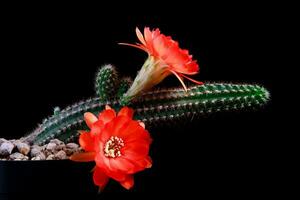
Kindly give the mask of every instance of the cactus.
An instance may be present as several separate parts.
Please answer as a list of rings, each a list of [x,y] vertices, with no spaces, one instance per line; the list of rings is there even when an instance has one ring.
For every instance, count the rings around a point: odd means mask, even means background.
[[[167,123],[175,122],[202,116],[206,114],[220,111],[241,110],[263,105],[269,100],[269,92],[264,88],[257,85],[237,84],[211,83],[198,86],[189,87],[186,93],[182,88],[162,89],[156,90],[145,93],[131,102],[130,107],[134,108],[135,112],[134,118],[142,121],[146,123],[147,128],[161,127]],[[90,112],[97,114],[103,110],[105,105],[108,104],[116,110],[120,109],[120,102],[118,98],[107,99],[108,95],[104,97],[97,97],[82,101],[60,111],[56,108],[56,114],[50,117],[40,124],[37,129],[27,136],[22,139],[26,141],[37,144],[44,144],[54,137],[66,142],[74,140],[78,135],[78,130],[88,129],[83,120],[83,113]]]
[[[120,82],[118,92],[117,90],[117,95],[116,95],[118,99],[122,98],[124,94],[129,88],[132,83],[132,82],[131,78],[127,77],[123,78]]]
[[[110,65],[105,65],[99,69],[99,70],[96,75],[95,86],[96,95],[101,98],[102,101],[108,101],[113,98],[115,97],[117,91],[116,90],[118,87],[119,82],[118,79],[118,74],[116,70],[113,66],[109,64]]]

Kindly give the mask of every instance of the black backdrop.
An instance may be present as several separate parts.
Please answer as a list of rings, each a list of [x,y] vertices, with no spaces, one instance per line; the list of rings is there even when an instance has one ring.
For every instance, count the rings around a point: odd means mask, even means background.
[[[153,168],[137,175],[135,187],[132,191],[125,191],[117,184],[111,183],[103,197],[119,194],[125,197],[144,197],[166,194],[173,196],[181,194],[202,197],[207,196],[216,197],[249,196],[266,195],[278,192],[272,187],[275,183],[273,159],[276,153],[273,142],[277,136],[270,130],[274,117],[274,73],[275,69],[273,52],[276,47],[274,40],[275,26],[278,16],[272,10],[272,5],[221,5],[211,6],[181,5],[173,3],[169,8],[162,8],[159,4],[151,7],[142,4],[139,9],[119,9],[112,7],[99,6],[89,9],[77,5],[75,9],[71,6],[43,6],[38,8],[24,9],[20,7],[9,7],[1,16],[1,85],[2,122],[0,137],[15,138],[30,132],[45,117],[51,114],[55,106],[64,107],[77,101],[94,95],[93,85],[94,75],[98,67],[106,63],[112,63],[117,67],[121,74],[134,77],[147,55],[136,49],[117,45],[118,42],[137,42],[134,30],[136,26],[142,28],[147,26],[160,28],[163,33],[179,41],[181,47],[189,49],[200,65],[200,74],[195,78],[204,81],[214,81],[255,83],[265,86],[271,93],[272,100],[260,111],[255,112],[219,114],[207,117],[180,129],[170,128],[152,133],[154,140],[152,147]],[[179,82],[173,77],[169,77],[160,86],[178,86]]]

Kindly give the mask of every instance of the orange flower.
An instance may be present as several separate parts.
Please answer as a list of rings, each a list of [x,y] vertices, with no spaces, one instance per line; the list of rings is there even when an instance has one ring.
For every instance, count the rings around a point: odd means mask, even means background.
[[[199,73],[199,67],[196,60],[192,60],[192,55],[189,55],[188,50],[181,49],[176,41],[172,40],[171,36],[166,36],[163,34],[161,34],[159,28],[151,31],[148,27],[144,27],[144,36],[137,27],[136,32],[138,38],[141,43],[133,44],[123,43],[119,43],[122,44],[132,46],[148,52],[148,57],[138,74],[130,89],[125,93],[124,98],[125,102],[130,100],[142,92],[147,90],[151,88],[155,85],[159,83],[168,75],[173,74],[176,76],[183,86],[186,91],[187,89],[183,81],[183,78],[186,78],[191,81],[198,84],[202,84],[204,83],[191,79],[185,75],[193,75]]]
[[[133,110],[127,107],[122,108],[118,114],[108,106],[106,106],[106,110],[100,113],[98,118],[91,113],[85,113],[84,117],[87,124],[91,130],[88,132],[82,131],[79,140],[80,145],[86,152],[73,155],[70,159],[74,161],[85,162],[94,161],[97,163],[93,173],[93,177],[94,183],[102,189],[107,183],[110,177],[111,178],[119,182],[125,189],[130,189],[134,184],[133,174],[135,173],[151,167],[152,163],[150,157],[148,156],[151,140],[150,136],[143,123],[133,120],[132,121],[133,114]]]

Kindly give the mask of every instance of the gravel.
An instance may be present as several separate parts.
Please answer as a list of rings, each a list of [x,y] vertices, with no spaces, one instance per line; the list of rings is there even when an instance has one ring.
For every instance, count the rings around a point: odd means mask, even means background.
[[[16,143],[16,144],[18,151],[24,155],[27,155],[30,151],[30,147],[27,143],[23,143],[19,141],[19,142]]]
[[[14,148],[15,147],[14,144],[9,141],[6,141],[2,143],[0,147],[0,156],[9,156],[12,152],[12,151]]]
[[[0,138],[0,161],[7,160],[21,161],[30,160],[63,160],[68,159],[72,155],[83,151],[79,145],[75,143],[69,143],[65,144],[65,143],[57,139],[52,139],[49,143],[42,146],[28,144],[19,140],[7,140],[3,138]]]

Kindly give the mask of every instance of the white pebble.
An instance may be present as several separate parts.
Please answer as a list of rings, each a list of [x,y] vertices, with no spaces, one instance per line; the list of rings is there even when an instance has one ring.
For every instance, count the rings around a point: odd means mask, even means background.
[[[80,146],[78,144],[74,143],[68,143],[67,145],[66,143],[66,148],[71,149],[76,149]]]
[[[21,160],[25,159],[25,156],[22,154],[18,152],[16,152],[12,154],[8,157],[12,160]],[[28,160],[28,157],[27,158]]]
[[[7,140],[3,138],[0,138],[0,147],[2,143],[7,142]]]
[[[5,142],[3,142],[0,147],[0,155],[5,156],[6,156],[10,155],[12,151],[14,148],[14,146],[11,142],[7,141]]]
[[[62,160],[67,159],[67,156],[65,151],[62,150],[60,151],[55,154],[55,158],[59,160]]]
[[[55,151],[57,144],[53,143],[49,143],[48,145],[47,143],[46,150],[53,152]]]
[[[65,144],[63,142],[57,139],[53,139],[49,141],[51,142],[49,143],[55,143],[56,145],[60,145]]]
[[[48,160],[54,160],[55,158],[56,157],[52,154],[50,155],[45,159]]]
[[[39,155],[41,153],[42,149],[43,148],[37,145],[33,145],[31,148],[31,152],[30,153],[31,157],[35,157]]]
[[[46,157],[44,153],[40,152],[40,153],[33,157],[31,160],[46,160]]]

